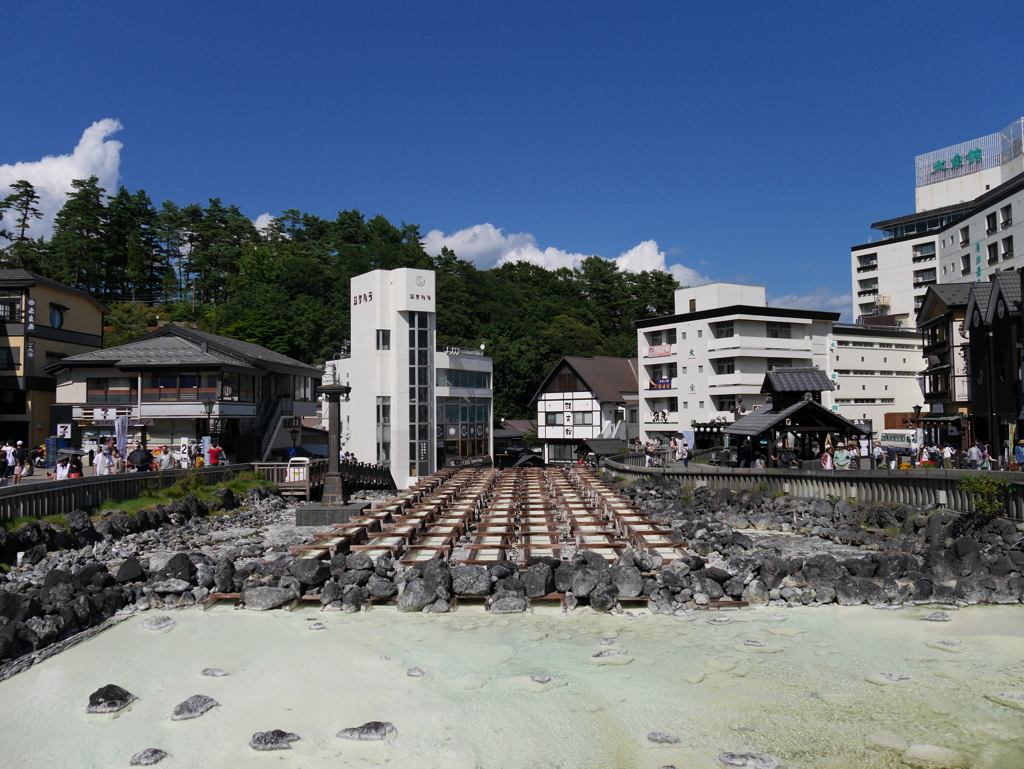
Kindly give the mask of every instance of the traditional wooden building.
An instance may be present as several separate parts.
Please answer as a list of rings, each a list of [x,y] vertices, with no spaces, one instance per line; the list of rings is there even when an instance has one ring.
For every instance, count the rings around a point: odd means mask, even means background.
[[[980,440],[987,444],[993,454],[1006,458],[1017,439],[1019,414],[1021,410],[1021,356],[1019,346],[1022,338],[1021,319],[1021,273],[1008,271],[993,275],[991,281],[972,284],[965,312],[967,329],[969,337],[967,364],[970,375],[970,423],[972,440]]]
[[[927,409],[918,419],[927,443],[938,445],[951,445],[959,449],[967,448],[969,437],[969,420],[971,393],[967,359],[969,339],[965,323],[966,309],[973,283],[951,283],[929,286],[917,317],[917,327],[922,335],[926,367],[921,373],[924,383],[924,402]]]

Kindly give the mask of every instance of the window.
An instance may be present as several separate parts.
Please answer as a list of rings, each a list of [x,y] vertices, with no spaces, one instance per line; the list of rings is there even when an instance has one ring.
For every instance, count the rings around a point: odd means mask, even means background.
[[[993,264],[997,263],[999,258],[998,247],[998,243],[992,243],[987,245],[987,258],[989,264]]]
[[[1012,235],[1002,240],[1002,256],[1003,260],[1012,258],[1014,254],[1013,236]]]
[[[687,332],[683,331],[682,333],[681,331],[681,338],[682,340],[686,340],[687,338]]]
[[[0,347],[0,370],[14,370],[20,367],[20,348]]]
[[[735,358],[725,358],[715,361],[715,370],[718,375],[726,375],[735,373]]]
[[[714,336],[719,339],[724,338],[730,338],[734,336],[734,323],[731,321],[714,324]]]
[[[545,415],[545,425],[550,426],[559,426],[563,424],[562,413],[560,412],[547,412]]]
[[[650,346],[658,346],[662,344],[662,331],[655,331],[650,333]]]
[[[690,299],[688,305],[689,312],[694,312],[696,309],[696,300],[694,299]]]
[[[383,330],[378,329],[376,332],[376,350],[390,350],[390,330],[387,329]]]
[[[787,323],[767,322],[766,325],[766,335],[768,338],[787,339],[791,339],[791,325]]]
[[[593,412],[588,411],[586,412],[573,412],[572,417],[572,425],[593,425]]]
[[[677,363],[673,362],[666,365],[666,374],[667,378],[673,379],[678,376]]]
[[[573,454],[573,446],[570,444],[547,444],[549,460],[569,461],[574,459]]]
[[[636,423],[638,418],[638,409],[632,408],[634,409],[629,409],[629,423]]]
[[[877,268],[877,253],[872,253],[870,254],[860,255],[857,257],[858,261],[858,272],[865,272],[873,270]]]
[[[0,390],[0,414],[24,414],[26,411],[26,390]]]
[[[913,261],[917,262],[933,260],[935,258],[936,250],[936,246],[935,242],[931,242],[915,245],[913,248]]]
[[[775,368],[792,368],[792,359],[771,358],[767,358],[767,368],[769,371]]]
[[[734,411],[736,408],[736,400],[735,396],[717,396],[715,400],[717,401],[717,411]]]
[[[937,283],[936,282],[936,268],[930,268],[928,269],[914,271],[914,287],[916,288]]]
[[[64,313],[67,308],[63,307],[63,306],[51,304],[49,318],[51,327],[55,329],[59,329],[63,326],[64,320]]]
[[[113,377],[109,378],[87,378],[87,403],[108,404],[129,404],[137,401],[137,379],[133,377]]]
[[[698,365],[698,373],[703,373],[704,369],[703,365]]]
[[[436,369],[435,376],[435,384],[439,387],[453,387],[490,389],[490,373],[482,371],[473,371],[454,369]]]
[[[699,401],[698,404],[698,408],[700,409],[704,409],[705,407],[705,402],[703,401]]]
[[[1008,227],[1012,224],[1012,205],[1007,205],[1000,210],[1001,216],[1001,228],[1004,229]]]
[[[986,215],[986,235],[990,235],[997,231],[997,214],[994,212]]]
[[[677,333],[675,328],[665,330],[664,335],[664,344],[677,344]]]
[[[970,261],[971,259],[970,254],[966,254],[961,257],[961,274],[966,275],[970,273],[971,269],[971,265]]]
[[[867,279],[862,279],[858,281],[858,286],[859,288],[858,295],[863,296],[878,293],[878,278],[869,278]]]
[[[683,401],[685,402],[682,403],[682,407],[685,411],[685,409],[688,409],[688,402]]]
[[[21,307],[22,295],[20,291],[10,290],[0,290],[0,321],[19,323],[23,321]]]
[[[959,234],[959,241],[960,247],[965,247],[969,244],[970,240],[969,233],[969,226],[960,229]]]
[[[702,330],[700,329],[698,329],[697,333],[697,337],[700,338],[702,338]]]

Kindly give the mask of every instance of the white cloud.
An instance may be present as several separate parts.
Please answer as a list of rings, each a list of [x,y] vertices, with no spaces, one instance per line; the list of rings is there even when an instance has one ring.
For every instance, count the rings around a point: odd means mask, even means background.
[[[268,212],[259,215],[254,221],[255,228],[265,234],[276,218]]]
[[[773,307],[829,311],[842,313],[842,321],[849,322],[852,308],[852,296],[848,294],[838,294],[827,288],[821,287],[802,295],[792,294],[776,297],[771,297],[768,301],[768,305]]]
[[[81,138],[71,154],[45,157],[37,161],[0,165],[0,197],[10,194],[10,185],[19,180],[27,180],[33,184],[40,197],[37,207],[43,212],[43,219],[32,221],[31,234],[35,237],[48,234],[52,228],[53,218],[66,201],[66,195],[71,189],[72,180],[97,176],[101,187],[111,194],[115,193],[119,177],[120,151],[123,146],[120,142],[108,139],[123,127],[119,121],[107,118],[94,123],[84,131]],[[11,224],[5,215],[5,226]]]
[[[532,233],[505,234],[503,230],[485,222],[447,235],[439,230],[431,230],[425,237],[423,243],[425,249],[432,257],[440,254],[442,247],[446,246],[455,252],[459,258],[473,262],[484,269],[512,262],[526,261],[552,270],[564,267],[572,269],[577,267],[590,255],[565,251],[551,247],[540,249]],[[612,259],[623,272],[659,271],[668,272],[683,285],[697,285],[710,282],[709,278],[681,264],[666,265],[666,252],[659,250],[657,242],[649,239]]]

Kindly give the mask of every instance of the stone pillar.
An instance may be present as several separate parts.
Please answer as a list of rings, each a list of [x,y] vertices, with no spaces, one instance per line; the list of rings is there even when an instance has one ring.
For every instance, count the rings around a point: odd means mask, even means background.
[[[342,505],[346,504],[343,480],[340,471],[340,402],[342,396],[347,396],[351,389],[348,385],[330,384],[319,386],[319,392],[325,397],[329,410],[328,469],[325,479],[322,498],[322,505]]]

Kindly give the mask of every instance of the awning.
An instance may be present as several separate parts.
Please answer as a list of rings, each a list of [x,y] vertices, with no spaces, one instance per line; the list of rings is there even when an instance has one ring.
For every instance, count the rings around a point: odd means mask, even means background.
[[[953,415],[933,416],[922,415],[918,418],[914,417],[914,421],[940,423],[959,423],[962,419],[962,415],[958,414]]]
[[[952,364],[947,363],[936,366],[927,368],[919,373],[922,375],[928,375],[933,374],[950,369]]]

